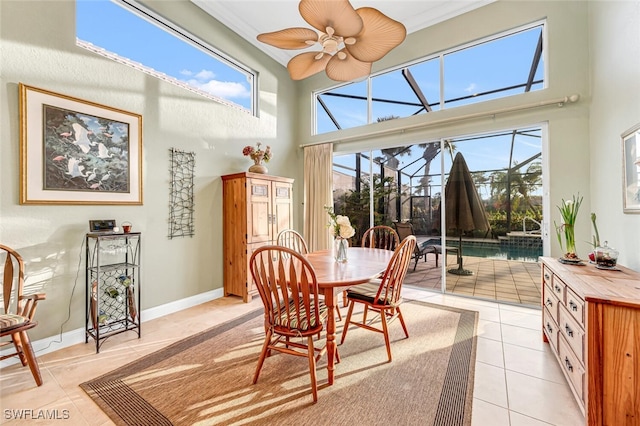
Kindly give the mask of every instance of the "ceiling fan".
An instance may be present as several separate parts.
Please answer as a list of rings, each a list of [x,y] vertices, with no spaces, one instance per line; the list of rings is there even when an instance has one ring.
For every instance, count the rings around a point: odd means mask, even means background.
[[[405,40],[406,30],[403,24],[388,17],[376,9],[369,7],[354,9],[348,0],[301,0],[298,8],[303,19],[318,31],[302,27],[290,28],[258,35],[257,39],[262,42],[283,49],[303,49],[319,44],[322,50],[302,53],[292,58],[286,65],[292,80],[301,80],[324,70],[329,78],[338,81],[351,81],[370,75],[372,63],[380,59]]]

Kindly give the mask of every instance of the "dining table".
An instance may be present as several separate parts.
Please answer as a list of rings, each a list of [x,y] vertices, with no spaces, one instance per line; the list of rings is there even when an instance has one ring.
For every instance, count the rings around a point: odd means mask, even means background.
[[[340,293],[352,286],[365,283],[376,277],[385,270],[394,252],[389,250],[373,248],[349,247],[347,253],[348,260],[344,262],[336,262],[333,250],[322,250],[313,252],[306,255],[307,260],[314,268],[320,292],[324,297],[324,302],[328,309],[327,328],[326,332],[328,365],[328,384],[333,385],[337,349],[336,340],[336,321],[335,317]]]

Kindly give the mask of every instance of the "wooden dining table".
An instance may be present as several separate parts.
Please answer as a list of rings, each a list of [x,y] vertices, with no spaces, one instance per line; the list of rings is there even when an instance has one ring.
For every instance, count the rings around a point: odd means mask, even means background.
[[[336,333],[335,312],[338,302],[338,295],[351,286],[364,283],[377,276],[385,270],[393,254],[390,250],[372,248],[350,247],[348,251],[348,261],[344,263],[336,262],[332,250],[323,250],[309,253],[306,257],[315,270],[320,291],[324,296],[324,301],[328,309],[327,331],[328,381],[329,385],[333,385],[336,355]]]

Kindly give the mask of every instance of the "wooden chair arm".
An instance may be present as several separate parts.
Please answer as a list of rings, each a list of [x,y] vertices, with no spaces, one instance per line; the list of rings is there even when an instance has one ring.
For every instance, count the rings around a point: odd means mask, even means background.
[[[24,295],[20,297],[20,301],[25,301],[23,306],[19,315],[29,318],[32,321],[35,313],[38,301],[47,299],[45,293],[38,293],[36,294]]]

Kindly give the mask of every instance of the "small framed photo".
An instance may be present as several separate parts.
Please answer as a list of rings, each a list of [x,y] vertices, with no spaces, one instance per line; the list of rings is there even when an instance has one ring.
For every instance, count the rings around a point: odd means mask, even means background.
[[[142,116],[137,114],[33,87],[19,83],[20,121],[20,204],[142,205]]]
[[[632,128],[626,131],[622,135],[623,165],[623,209],[624,213],[640,213],[640,123]]]

